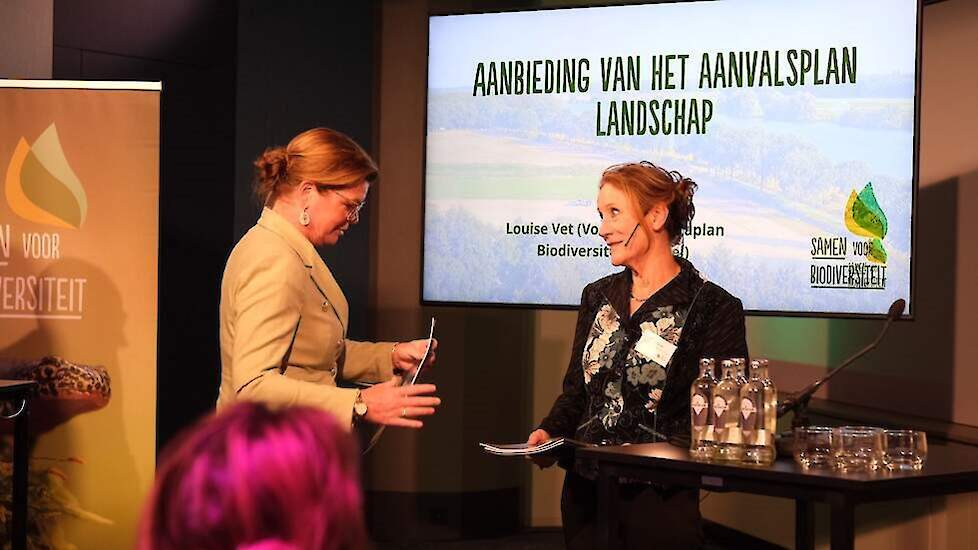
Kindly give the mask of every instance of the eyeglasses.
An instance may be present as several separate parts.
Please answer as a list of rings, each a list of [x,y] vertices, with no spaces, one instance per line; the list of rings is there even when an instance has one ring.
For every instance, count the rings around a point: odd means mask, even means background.
[[[325,189],[338,195],[342,200],[348,212],[346,220],[352,223],[357,223],[359,220],[359,213],[366,203],[366,200],[360,201],[355,200],[348,197],[339,191],[330,187],[324,187]]]

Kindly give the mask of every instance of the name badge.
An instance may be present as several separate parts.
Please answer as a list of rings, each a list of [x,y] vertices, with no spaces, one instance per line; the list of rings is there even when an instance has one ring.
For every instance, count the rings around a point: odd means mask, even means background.
[[[654,329],[643,331],[641,338],[636,344],[635,349],[638,353],[664,367],[668,365],[671,358],[676,351],[677,347],[654,332]]]

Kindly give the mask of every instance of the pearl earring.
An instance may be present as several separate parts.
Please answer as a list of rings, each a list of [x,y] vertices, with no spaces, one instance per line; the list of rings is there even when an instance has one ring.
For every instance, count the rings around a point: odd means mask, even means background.
[[[303,209],[299,216],[299,223],[304,226],[309,226],[311,219],[306,209]]]

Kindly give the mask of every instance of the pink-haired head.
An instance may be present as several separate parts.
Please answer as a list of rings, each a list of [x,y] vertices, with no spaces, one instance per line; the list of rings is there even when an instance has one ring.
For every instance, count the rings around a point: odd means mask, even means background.
[[[303,406],[274,410],[260,403],[242,402],[215,416],[208,418],[180,436],[164,453],[140,533],[139,550],[294,548],[298,550],[342,550],[366,548],[367,542],[363,520],[357,451],[353,441],[327,412]]]

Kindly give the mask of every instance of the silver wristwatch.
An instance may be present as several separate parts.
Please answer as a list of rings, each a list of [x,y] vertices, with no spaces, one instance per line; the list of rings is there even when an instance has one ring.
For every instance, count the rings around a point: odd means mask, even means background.
[[[366,416],[368,409],[366,402],[364,400],[361,392],[358,389],[357,392],[353,407],[353,412],[352,421],[355,426]]]

